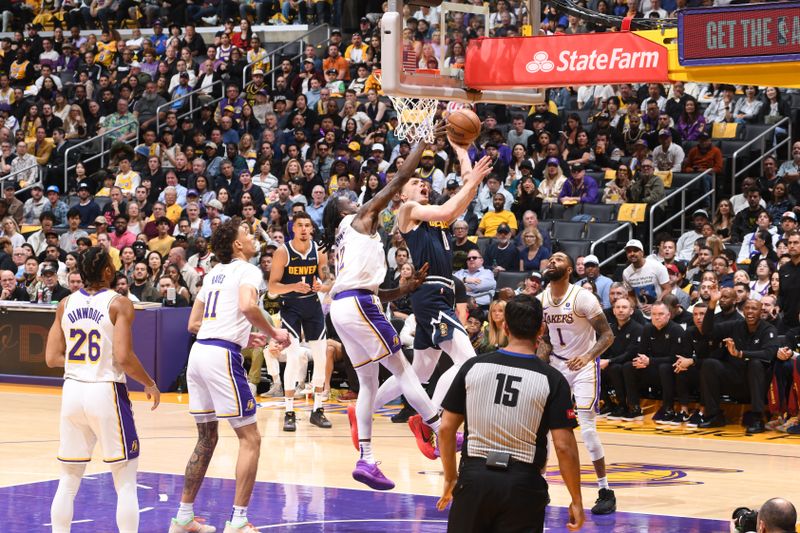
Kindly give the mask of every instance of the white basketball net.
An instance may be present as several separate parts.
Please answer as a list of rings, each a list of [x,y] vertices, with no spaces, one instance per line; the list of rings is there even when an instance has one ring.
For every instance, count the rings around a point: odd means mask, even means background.
[[[398,125],[395,130],[396,137],[412,144],[422,141],[429,143],[434,143],[434,119],[439,103],[438,99],[397,97],[387,94],[391,101],[398,118]],[[377,81],[381,83],[380,74],[376,74]]]

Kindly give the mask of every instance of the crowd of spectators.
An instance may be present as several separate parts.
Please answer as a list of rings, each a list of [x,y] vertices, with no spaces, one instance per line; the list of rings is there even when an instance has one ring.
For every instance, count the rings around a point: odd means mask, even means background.
[[[6,23],[21,31],[0,41],[0,285],[0,299],[49,303],[81,288],[75,255],[93,244],[106,247],[119,270],[114,288],[135,300],[190,306],[204,275],[215,262],[207,241],[216,226],[234,215],[242,218],[260,243],[259,265],[268,279],[272,252],[292,236],[292,213],[306,210],[321,232],[324,208],[332,198],[345,197],[359,204],[367,202],[393,178],[412,147],[394,134],[398,119],[372,71],[380,66],[380,5],[370,6],[352,32],[334,30],[324,46],[308,46],[300,58],[272,61],[251,23],[328,22],[341,11],[341,1],[257,1],[192,3],[175,19],[175,10],[183,1],[139,3],[121,2],[66,2],[31,10],[15,2]],[[618,339],[603,359],[605,414],[624,421],[641,418],[640,392],[659,392],[664,403],[655,420],[711,427],[724,423],[718,401],[722,394],[747,391],[753,414],[745,421],[752,432],[763,431],[766,412],[776,415],[770,427],[800,431],[785,400],[765,406],[766,388],[776,374],[776,398],[787,398],[798,340],[800,237],[796,235],[800,196],[800,142],[795,142],[788,159],[767,156],[757,171],[727,195],[717,178],[717,201],[689,214],[692,228],[680,236],[667,231],[654,237],[652,251],[640,225],[625,249],[626,269],[599,268],[604,257],[575,256],[574,281],[598,295]],[[503,303],[513,292],[540,293],[549,257],[560,245],[542,221],[552,205],[656,203],[668,193],[672,173],[709,171],[721,179],[726,167],[718,137],[744,131],[751,125],[770,126],[792,115],[791,94],[778,88],[674,82],[571,87],[550,89],[547,102],[526,109],[487,104],[476,106],[484,129],[470,149],[471,157],[491,156],[493,168],[469,209],[452,224],[453,276],[464,285],[467,305],[461,317],[478,353],[504,346]],[[477,18],[464,17],[443,54],[445,65],[462,65],[466,40],[485,35],[516,35],[527,17],[523,2],[492,1],[489,31]],[[421,7],[407,13],[404,57],[410,67],[438,68],[440,57],[437,8]],[[423,153],[418,175],[429,183],[431,203],[444,203],[461,188],[460,168],[447,141],[439,140]],[[380,216],[389,267],[385,287],[414,275],[416,267],[393,220],[403,200],[397,195]],[[653,0],[608,3],[599,0],[589,7],[610,13],[671,17],[678,4]],[[606,31],[545,6],[542,32],[567,34]],[[64,159],[67,147],[104,134],[108,164]],[[405,298],[386,308],[393,319],[413,325],[411,303]],[[196,26],[222,22],[219,32],[200,34]],[[128,40],[118,30],[125,23],[140,24]],[[767,144],[784,139],[788,129],[777,128]],[[42,24],[56,26],[52,36],[41,37]],[[693,414],[688,405],[700,395],[700,404]],[[85,30],[99,25],[99,36]]]

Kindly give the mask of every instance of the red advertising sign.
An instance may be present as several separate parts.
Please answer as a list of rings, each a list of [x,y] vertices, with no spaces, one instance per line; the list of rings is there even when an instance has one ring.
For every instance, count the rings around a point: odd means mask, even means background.
[[[679,59],[680,65],[714,65],[744,63],[760,63],[782,61],[795,61],[800,59],[800,2],[781,2],[774,4],[764,4],[682,10],[678,14]]]
[[[666,48],[632,33],[631,32],[547,36],[543,37],[486,38],[469,41],[465,69],[465,85],[475,89],[493,89],[513,87],[544,87],[635,82],[668,82],[668,57]]]

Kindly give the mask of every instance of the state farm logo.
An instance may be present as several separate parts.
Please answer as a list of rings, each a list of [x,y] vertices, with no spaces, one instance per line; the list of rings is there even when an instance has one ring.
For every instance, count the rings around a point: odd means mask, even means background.
[[[594,50],[589,53],[582,53],[576,50],[562,50],[558,55],[558,64],[553,62],[546,51],[539,51],[535,53],[532,60],[526,64],[526,71],[532,74],[550,72],[554,70],[558,72],[571,72],[640,69],[652,69],[657,68],[662,54],[658,51],[639,51],[629,52],[622,48],[613,48],[610,53],[600,52]]]
[[[526,65],[526,70],[531,73],[544,72],[551,72],[555,67],[554,63],[550,60],[547,52],[543,51],[534,53],[533,60]]]

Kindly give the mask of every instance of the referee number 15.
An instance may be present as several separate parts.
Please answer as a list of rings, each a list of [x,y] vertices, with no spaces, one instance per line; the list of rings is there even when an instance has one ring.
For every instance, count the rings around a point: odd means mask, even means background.
[[[517,405],[520,391],[518,387],[522,380],[521,376],[512,376],[501,373],[496,374],[497,385],[494,400],[494,404],[514,407]]]

